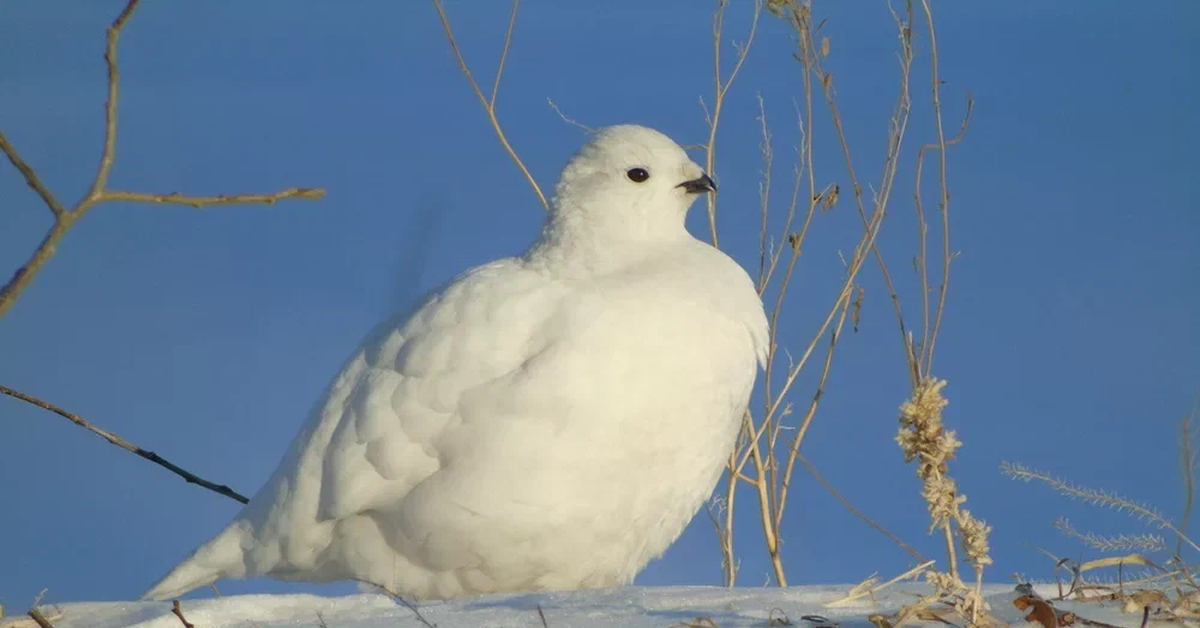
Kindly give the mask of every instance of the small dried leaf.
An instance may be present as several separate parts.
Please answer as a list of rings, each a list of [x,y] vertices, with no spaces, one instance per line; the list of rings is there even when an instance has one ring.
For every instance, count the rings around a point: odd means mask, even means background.
[[[1123,565],[1137,565],[1153,567],[1157,568],[1158,566],[1141,554],[1132,553],[1124,556],[1119,556],[1109,557],[1088,561],[1082,564],[1079,569],[1081,572],[1099,568],[1112,567]]]
[[[1057,614],[1051,605],[1043,600],[1037,599],[1031,596],[1026,595],[1015,598],[1013,602],[1014,606],[1019,610],[1031,609],[1025,617],[1026,621],[1036,621],[1041,624],[1045,628],[1058,628],[1059,624]]]
[[[873,624],[877,628],[894,628],[888,617],[882,614],[873,614],[868,617],[868,621]]]
[[[853,303],[852,318],[852,323],[854,332],[857,333],[859,328],[861,309],[865,295],[865,291],[861,284],[858,286],[857,297]]]
[[[820,52],[822,57],[828,57],[830,50],[830,41],[829,37],[823,37],[821,41],[821,45]]]
[[[827,211],[832,209],[836,204],[838,200],[840,192],[840,187],[836,184],[830,184],[819,197],[820,207],[822,211]]]

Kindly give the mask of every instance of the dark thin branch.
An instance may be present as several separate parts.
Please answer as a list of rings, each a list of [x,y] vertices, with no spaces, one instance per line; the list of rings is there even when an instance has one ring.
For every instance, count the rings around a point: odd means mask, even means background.
[[[927,561],[918,551],[856,508],[828,482],[828,480],[800,453],[798,459],[815,479],[850,512],[887,537],[911,555],[915,559],[920,562]]]
[[[243,504],[248,503],[248,499],[228,486],[215,484],[185,470],[170,462],[153,452],[141,448],[112,433],[95,426],[80,416],[40,399],[13,389],[0,385],[0,393],[9,396],[54,413],[99,436],[110,443],[167,469],[179,476],[189,483],[197,485],[235,500]]]
[[[182,624],[184,628],[195,628],[195,626],[186,619],[183,613],[179,600],[173,600],[172,609],[172,613],[177,616],[177,617]]]

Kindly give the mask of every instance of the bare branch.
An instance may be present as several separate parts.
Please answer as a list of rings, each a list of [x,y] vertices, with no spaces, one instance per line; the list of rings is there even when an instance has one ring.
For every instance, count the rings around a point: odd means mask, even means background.
[[[461,70],[464,74],[484,109],[501,144],[525,177],[538,197],[544,208],[549,209],[549,204],[539,185],[511,145],[496,115],[494,103],[494,99],[503,68],[503,58],[498,70],[495,84],[493,88],[493,100],[488,100],[470,70],[459,48],[448,19],[440,0],[432,0],[442,24],[449,44]],[[510,43],[519,0],[514,0],[509,26],[505,39],[503,56],[506,56]]]
[[[920,250],[917,260],[917,269],[922,281],[923,307],[923,332],[921,344],[921,355],[919,361],[920,365],[926,365],[928,360],[926,351],[932,346],[931,338],[930,311],[927,263],[927,234],[928,226],[924,216],[921,187],[925,150],[939,150],[961,142],[969,125],[974,105],[973,95],[967,93],[966,110],[958,133],[955,137],[944,141],[944,146],[940,144],[924,144],[918,149],[914,179],[914,202],[919,226]]]
[[[798,459],[818,482],[849,511],[883,534],[918,561],[923,563],[927,560],[919,552],[882,526],[853,506],[843,495],[838,492],[826,478],[801,454]]]
[[[179,620],[184,628],[195,628],[195,626],[186,619],[181,607],[180,601],[177,599],[173,601],[172,608],[172,612]]]
[[[28,184],[43,200],[56,218],[62,216],[66,210],[45,185],[41,181],[35,172],[20,156],[16,150],[2,133],[0,133],[0,147],[14,167],[22,174]]]
[[[740,71],[748,55],[754,40],[763,5],[762,0],[756,0],[754,4],[754,13],[746,42],[738,48],[734,67],[727,79],[721,76],[721,51],[724,12],[729,0],[720,0],[717,10],[714,14],[712,31],[714,51],[714,102],[711,114],[706,110],[706,118],[709,123],[709,136],[706,145],[706,160],[705,169],[708,174],[715,176],[715,159],[716,137],[720,115],[726,94]],[[716,226],[716,195],[708,194],[707,199],[707,207],[712,245],[718,247],[719,241]]]
[[[215,484],[185,470],[170,462],[153,452],[145,450],[108,431],[98,428],[80,416],[40,399],[4,386],[0,384],[0,393],[9,396],[54,413],[99,436],[112,444],[165,468],[179,476],[189,483],[197,485],[245,504],[250,500],[227,486]]]
[[[297,198],[315,200],[325,197],[325,190],[317,188],[291,188],[271,194],[249,194],[206,196],[188,196],[177,193],[159,194],[109,190],[101,192],[100,200],[106,202],[113,201],[135,202],[157,204],[170,204],[190,206],[194,208],[203,208],[220,205],[241,204],[263,204],[272,205],[281,200]]]
[[[510,46],[513,31],[515,24],[519,2],[519,0],[514,0],[510,14],[503,47],[499,61],[489,102],[489,106],[494,109],[502,76]]]
[[[900,59],[901,85],[894,110],[887,154],[880,189],[876,196],[872,215],[868,216],[864,204],[862,188],[856,174],[833,88],[833,74],[825,72],[820,61],[821,55],[811,34],[801,42],[805,59],[811,59],[816,72],[821,79],[821,85],[841,147],[847,170],[850,177],[857,209],[865,230],[870,231],[872,222],[877,215],[881,218],[890,196],[911,105],[909,94],[909,76],[913,58],[910,4],[909,20],[905,22],[892,11],[894,19],[900,32]],[[884,258],[876,242],[872,239],[870,249],[877,262],[893,305],[905,351],[906,359],[911,353],[908,343],[908,334],[898,293],[894,286]],[[910,385],[915,386],[919,377],[917,365],[909,363]]]
[[[108,92],[105,109],[104,143],[100,162],[95,179],[88,194],[88,199],[93,202],[106,187],[115,155],[116,144],[119,88],[119,72],[117,56],[118,44],[122,30],[138,4],[140,0],[130,0],[107,30],[105,56],[108,75]],[[87,207],[85,205],[79,208],[81,212]]]
[[[13,276],[0,290],[0,319],[12,306],[18,297],[32,282],[38,271],[56,253],[56,245],[69,228],[76,218],[70,213],[65,213],[52,227],[26,263],[15,272]]]
[[[155,194],[108,190],[107,183],[115,158],[119,92],[118,44],[122,30],[139,4],[139,0],[129,0],[107,31],[105,54],[108,77],[104,119],[104,140],[100,162],[87,194],[71,209],[66,209],[40,180],[33,169],[19,155],[4,136],[0,133],[0,148],[25,178],[27,184],[37,192],[55,217],[55,222],[29,259],[0,290],[0,319],[4,316],[22,292],[29,286],[40,269],[55,254],[57,244],[70,228],[89,210],[95,206],[109,201],[125,201],[187,204],[195,207],[241,203],[271,203],[288,198],[318,199],[324,195],[324,189],[294,188],[273,194],[252,194],[233,196],[190,197],[178,194]]]

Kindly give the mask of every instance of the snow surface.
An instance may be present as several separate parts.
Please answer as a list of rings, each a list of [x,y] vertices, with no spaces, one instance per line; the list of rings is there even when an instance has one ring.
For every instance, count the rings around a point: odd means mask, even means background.
[[[927,589],[916,585],[898,585],[845,606],[825,607],[827,603],[842,598],[851,587],[830,585],[782,588],[638,587],[571,592],[482,596],[420,604],[417,608],[429,623],[440,628],[540,628],[543,624],[537,608],[541,606],[548,628],[666,628],[692,625],[707,628],[727,628],[785,626],[784,618],[798,628],[835,624],[847,628],[874,628],[867,616],[876,613],[892,613]],[[412,610],[381,594],[364,594],[340,597],[293,594],[285,595],[246,595],[183,601],[180,606],[187,621],[197,628],[239,627],[244,628],[308,627],[347,628],[404,628],[425,626]],[[173,613],[171,602],[83,602],[39,607],[57,628],[182,628],[183,624]],[[1081,617],[1117,626],[1135,628],[1141,624],[1141,615],[1123,613],[1116,604],[1055,602],[1056,607],[1077,612]],[[1016,595],[1012,586],[995,584],[984,589],[994,614],[1016,628],[1028,625],[1011,602]],[[28,618],[11,617],[0,620],[0,628],[26,628],[34,625]],[[816,614],[828,619],[828,623],[803,618]],[[1043,596],[1054,593],[1048,586],[1038,590]],[[1178,624],[1154,622],[1155,628]],[[709,618],[713,623],[697,622],[698,618]]]

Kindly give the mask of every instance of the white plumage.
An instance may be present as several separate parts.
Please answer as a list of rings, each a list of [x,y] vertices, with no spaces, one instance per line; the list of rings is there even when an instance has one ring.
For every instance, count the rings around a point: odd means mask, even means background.
[[[539,239],[520,257],[500,260],[465,272],[416,307],[385,320],[370,334],[326,391],[272,477],[228,527],[198,549],[145,594],[147,598],[166,599],[221,579],[264,575],[287,580],[360,580],[418,600],[480,593],[605,587],[626,584],[675,540],[712,491],[733,446],[768,340],[763,306],[746,272],[725,254],[692,237],[683,226],[687,210],[713,183],[674,141],[652,129],[624,124],[602,130],[572,158],[560,176],[550,214]]]

